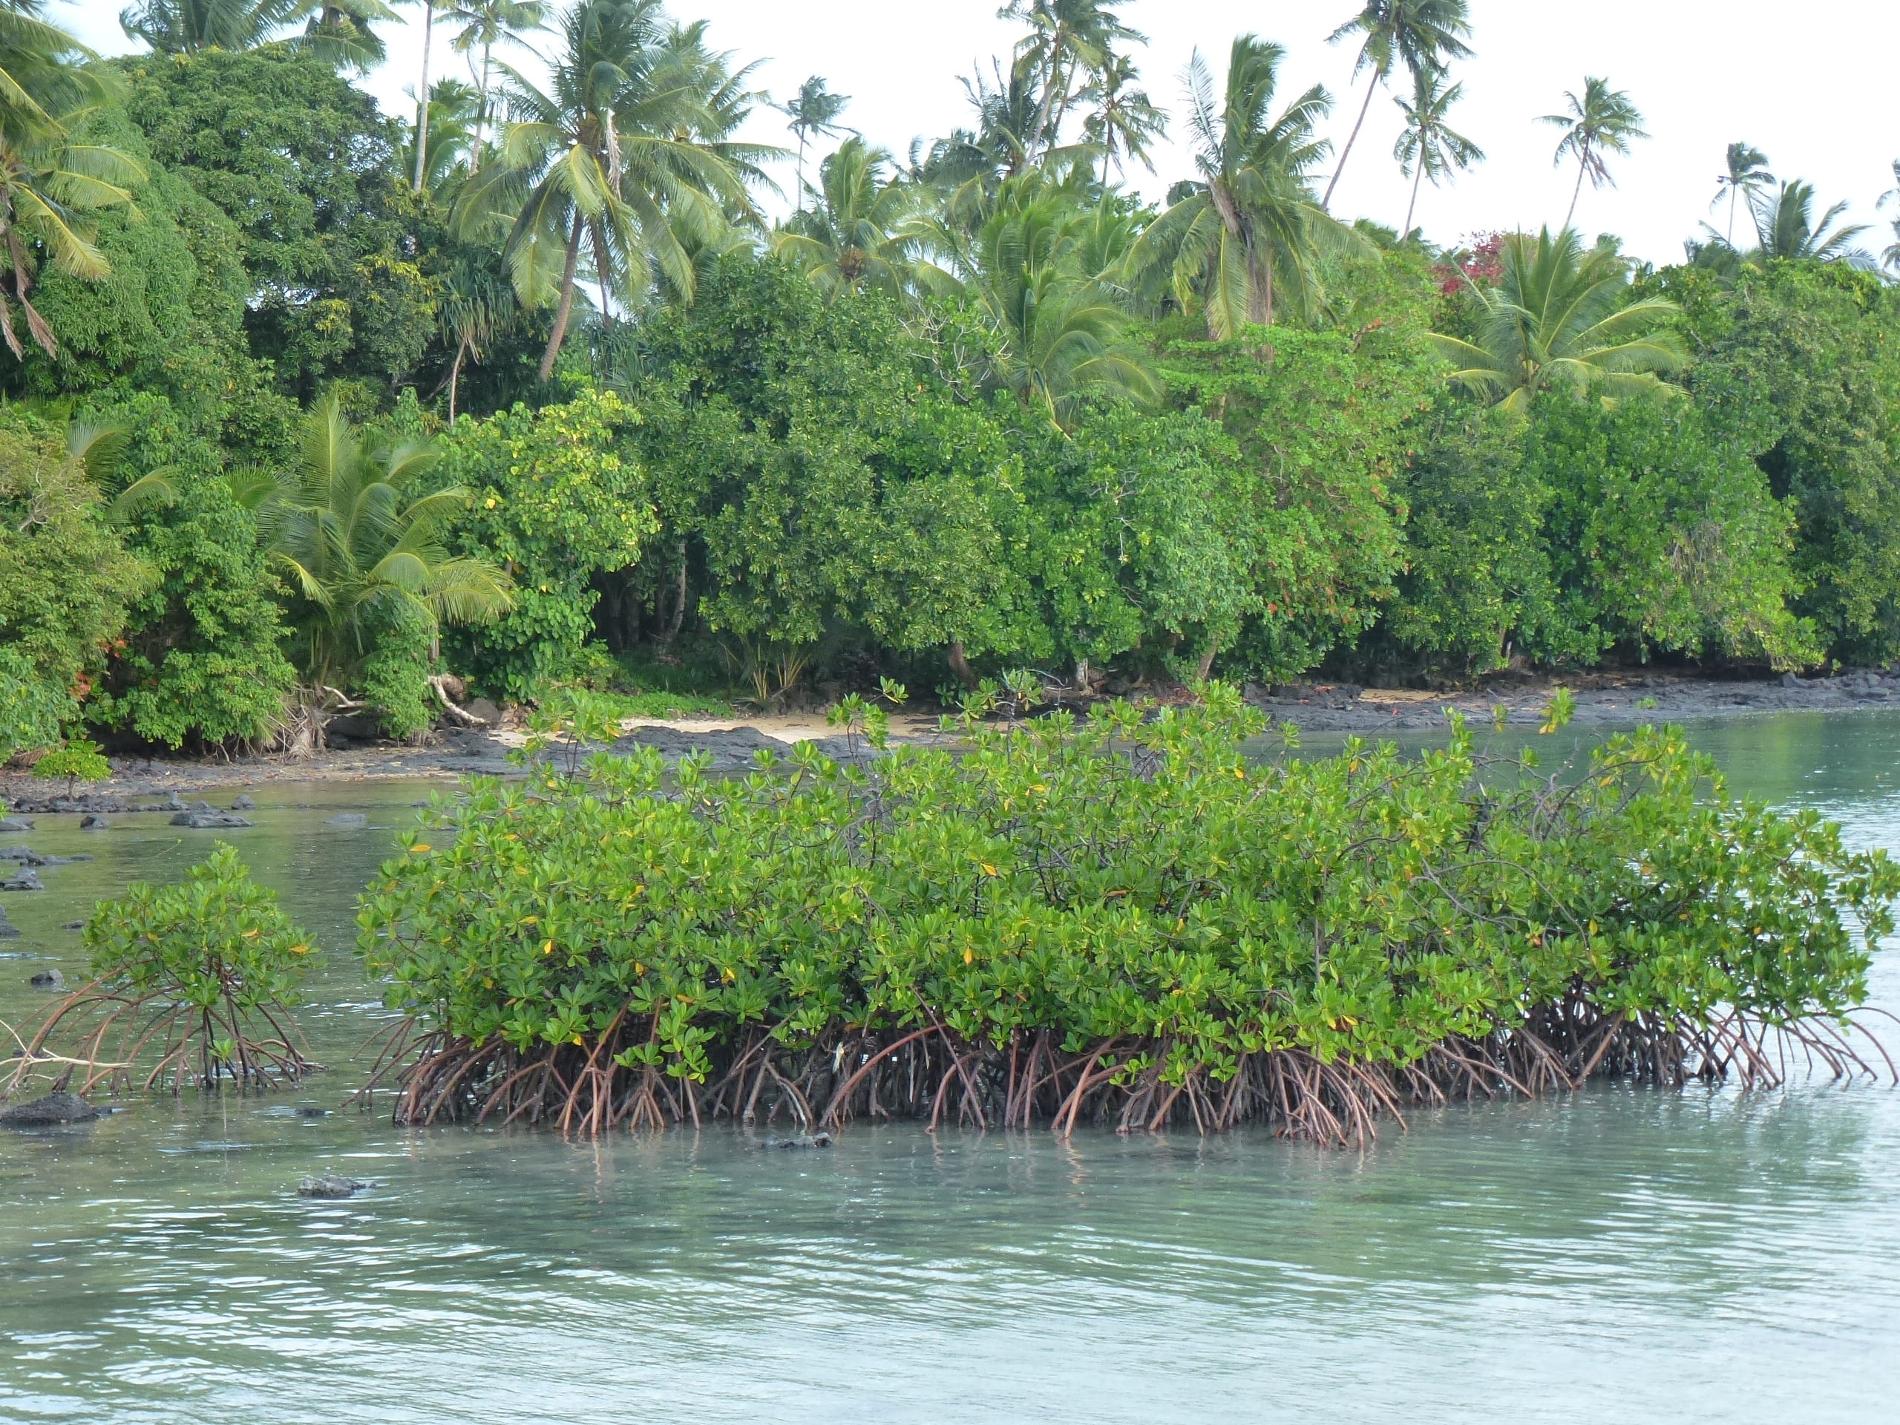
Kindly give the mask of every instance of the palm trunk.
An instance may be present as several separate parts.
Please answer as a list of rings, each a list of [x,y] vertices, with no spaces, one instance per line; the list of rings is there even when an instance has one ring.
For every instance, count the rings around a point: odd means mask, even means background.
[[[452,428],[456,420],[460,373],[468,348],[468,343],[464,340],[458,343],[457,349],[450,371],[448,391],[448,421]]]
[[[803,175],[803,165],[806,143],[806,131],[801,127],[799,131],[799,139],[797,165],[795,212],[802,214],[802,202],[805,186]]]
[[[600,297],[600,312],[603,334],[611,333],[612,319],[609,304],[610,274],[610,262],[604,232],[598,223],[590,226]]]
[[[576,272],[583,227],[582,217],[577,213],[573,220],[566,252],[560,297],[552,331],[539,367],[539,379],[544,383],[551,379],[555,363],[564,340],[576,292]]]
[[[1409,204],[1404,228],[1400,236],[1402,242],[1412,232],[1412,223],[1423,173],[1423,162],[1419,161],[1415,165],[1414,181]]]
[[[1322,208],[1329,211],[1331,198],[1355,143],[1381,79],[1381,75],[1375,70],[1361,111],[1333,173],[1322,201]]]
[[[1731,188],[1731,207],[1728,221],[1725,241],[1732,250],[1733,244],[1733,229],[1736,209],[1737,189],[1732,183]]]
[[[1571,230],[1583,180],[1587,171],[1588,151],[1587,146],[1580,156],[1579,173],[1573,193],[1572,201],[1564,225],[1565,232]]]
[[[490,43],[485,40],[482,53],[482,66],[479,84],[479,101],[476,139],[471,156],[470,166],[471,172],[479,172],[481,160],[487,137],[489,110],[489,97],[491,85]]]
[[[412,190],[420,194],[424,184],[426,148],[429,116],[429,72],[431,53],[433,15],[435,6],[434,0],[424,0],[425,18],[421,73],[418,100],[418,116],[416,130],[416,150]]]

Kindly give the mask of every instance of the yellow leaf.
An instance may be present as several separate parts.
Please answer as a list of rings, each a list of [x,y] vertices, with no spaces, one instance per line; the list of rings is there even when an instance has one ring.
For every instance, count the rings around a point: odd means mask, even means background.
[[[258,928],[253,928],[242,933],[242,938],[249,940],[257,938],[261,932]]]
[[[974,959],[974,953],[971,948],[966,947],[963,952],[963,962],[967,965],[973,964]]]
[[[550,938],[544,942],[542,949],[543,955],[551,955],[554,948],[554,941]]]
[[[521,918],[517,924],[524,927],[532,927],[539,924],[539,918],[535,915],[529,915]]]
[[[290,947],[290,953],[301,956],[310,953],[311,947],[307,944],[301,943]]]
[[[424,854],[430,851],[432,847],[427,843],[417,843],[410,848],[411,854]]]
[[[980,864],[980,868],[983,874],[987,877],[996,877],[999,873],[995,865],[986,862]]]
[[[645,975],[647,967],[643,963],[635,962],[634,969],[636,975]]]

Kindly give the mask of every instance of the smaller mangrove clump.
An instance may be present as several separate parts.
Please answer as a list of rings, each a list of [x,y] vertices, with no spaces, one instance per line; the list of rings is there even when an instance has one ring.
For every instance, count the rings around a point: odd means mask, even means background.
[[[1012,1127],[1218,1130],[1253,1121],[1323,1143],[1365,1142],[1379,1117],[1460,1097],[1538,1093],[1609,1075],[1669,1085],[1733,1075],[1746,1085],[1778,1083],[1801,1054],[1837,1075],[1870,1069],[1850,1013],[1862,1001],[1870,945],[1891,927],[1900,866],[1845,847],[1837,826],[1731,798],[1709,762],[1667,728],[1616,736],[1562,776],[1539,775],[1533,754],[1487,760],[1461,724],[1446,746],[1415,756],[1353,740],[1336,757],[1246,756],[1265,724],[1231,689],[1211,685],[1200,708],[1148,710],[1125,704],[996,725],[965,714],[956,746],[907,746],[843,766],[806,747],[723,781],[690,756],[671,775],[651,749],[540,769],[523,785],[481,780],[434,808],[360,901],[361,948],[404,1018],[378,1066],[401,1122],[496,1118],[586,1130],[784,1116],[815,1128],[875,1115]],[[882,713],[852,699],[838,716],[881,746]]]
[[[244,1092],[296,1080],[314,1068],[290,1012],[311,942],[279,907],[275,893],[255,882],[234,849],[222,841],[181,882],[165,885],[135,884],[119,899],[100,901],[83,929],[91,977],[57,1004],[24,1047],[4,1089],[10,1095],[35,1074],[52,1070],[62,1090],[77,1076],[82,1095],[101,1085],[180,1091],[191,1084],[207,1090],[229,1082]]]

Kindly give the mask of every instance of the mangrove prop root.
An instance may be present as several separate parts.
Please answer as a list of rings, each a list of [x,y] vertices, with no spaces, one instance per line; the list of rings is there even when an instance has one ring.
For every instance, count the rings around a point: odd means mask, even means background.
[[[1387,1120],[1403,1126],[1405,1109],[1500,1097],[1535,1098],[1608,1078],[1670,1086],[1731,1080],[1748,1090],[1785,1083],[1791,1062],[1804,1061],[1831,1077],[1900,1077],[1894,1061],[1863,1019],[1799,1019],[1770,1023],[1729,1012],[1700,1021],[1660,1013],[1603,1014],[1575,994],[1483,1037],[1447,1039],[1406,1065],[1324,1061],[1302,1048],[1250,1051],[1219,1076],[1205,1065],[1165,1075],[1169,1044],[1110,1039],[1070,1052],[1042,1031],[1021,1031],[1001,1045],[963,1041],[934,1016],[925,1025],[883,1032],[851,1027],[790,1047],[776,1031],[754,1029],[728,1045],[708,1045],[712,1071],[696,1082],[669,1065],[619,1062],[626,1050],[653,1043],[653,1017],[621,1015],[606,1030],[579,1043],[520,1050],[497,1038],[475,1043],[402,1025],[390,1032],[363,1098],[388,1087],[401,1124],[487,1119],[552,1125],[583,1136],[725,1120],[749,1124],[784,1117],[810,1130],[878,1117],[1018,1130],[1045,1125],[1065,1135],[1086,1124],[1125,1133],[1180,1128],[1208,1134],[1257,1123],[1288,1137],[1339,1146],[1365,1146]],[[284,1045],[251,1046],[252,1057],[279,1068],[299,1061]]]

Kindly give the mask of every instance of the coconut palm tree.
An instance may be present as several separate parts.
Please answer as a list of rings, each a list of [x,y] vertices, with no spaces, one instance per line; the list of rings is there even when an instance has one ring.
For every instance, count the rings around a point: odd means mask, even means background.
[[[992,376],[995,384],[1011,391],[1028,407],[1043,411],[1058,428],[1065,428],[1079,405],[1093,396],[1148,401],[1156,399],[1160,389],[1132,332],[1130,317],[1114,289],[1081,270],[1076,253],[1076,210],[1058,196],[1047,196],[997,210],[979,233],[975,251],[976,269],[965,290],[998,336],[999,350]]]
[[[1522,232],[1505,236],[1500,247],[1501,276],[1494,286],[1466,285],[1476,309],[1474,341],[1433,334],[1434,345],[1455,365],[1451,378],[1469,391],[1521,414],[1539,391],[1554,387],[1597,391],[1608,398],[1659,387],[1658,373],[1674,371],[1688,359],[1681,338],[1667,327],[1679,309],[1662,297],[1632,300],[1626,263],[1606,246],[1584,251],[1574,230],[1553,235],[1545,228],[1536,238]]]
[[[1739,142],[1731,142],[1726,149],[1726,172],[1718,176],[1718,187],[1710,205],[1711,211],[1726,199],[1730,209],[1724,241],[1732,245],[1734,221],[1738,199],[1746,195],[1752,203],[1755,194],[1776,181],[1769,169],[1767,156],[1753,146]]]
[[[1628,155],[1631,141],[1647,137],[1642,116],[1625,92],[1612,90],[1606,78],[1586,77],[1583,95],[1567,90],[1568,113],[1541,116],[1539,121],[1561,127],[1566,131],[1555,151],[1554,164],[1562,164],[1567,157],[1574,157],[1578,164],[1578,178],[1564,226],[1566,231],[1571,228],[1583,181],[1588,176],[1594,189],[1614,182],[1606,163],[1605,154]]]
[[[335,65],[362,73],[373,68],[387,57],[386,45],[371,25],[398,18],[393,9],[383,0],[312,0],[303,9],[312,12],[303,36],[291,42],[298,47],[307,49]]]
[[[423,176],[423,189],[440,195],[462,171],[472,171],[481,96],[473,86],[457,79],[441,79],[431,88],[428,123],[419,131],[426,134],[426,149],[418,155],[412,143],[406,146],[401,157],[406,168]]]
[[[867,287],[898,294],[910,287],[916,273],[918,241],[907,226],[919,208],[919,190],[893,178],[891,155],[854,135],[820,164],[818,185],[810,191],[811,207],[802,209],[773,238],[773,250],[799,266],[820,289],[832,295]]]
[[[1333,32],[1328,41],[1334,43],[1356,35],[1362,37],[1352,74],[1371,69],[1371,77],[1363,105],[1322,199],[1322,207],[1330,209],[1330,201],[1370,107],[1374,94],[1388,79],[1396,64],[1410,71],[1416,91],[1425,73],[1443,70],[1449,60],[1469,57],[1473,53],[1465,41],[1471,30],[1466,0],[1367,0],[1359,14]]]
[[[253,48],[272,41],[284,27],[309,17],[316,6],[306,0],[144,0],[120,12],[120,24],[125,33],[162,53],[191,53],[213,48],[236,51]]]
[[[49,356],[57,356],[58,339],[29,296],[39,268],[45,261],[78,278],[96,280],[108,275],[108,262],[90,238],[89,215],[106,208],[132,206],[129,186],[145,178],[143,167],[116,148],[76,141],[72,135],[110,88],[100,71],[89,65],[95,56],[64,31],[16,5],[0,8],[0,339],[16,359],[25,359],[25,348],[13,324],[16,306],[32,341]]]
[[[472,171],[478,171],[484,155],[492,113],[493,55],[497,46],[525,43],[522,37],[545,26],[551,7],[543,0],[449,0],[442,11],[449,23],[461,25],[451,40],[451,48],[467,58],[471,77],[480,96],[475,138],[470,161]]]
[[[814,75],[807,78],[790,101],[775,105],[792,118],[788,128],[796,134],[798,142],[796,165],[797,203],[801,208],[806,187],[803,166],[808,138],[814,133],[830,136],[846,131],[836,122],[849,100],[849,96],[832,93],[823,77]]]
[[[460,487],[430,489],[426,477],[436,457],[426,441],[388,442],[352,427],[333,393],[305,416],[299,466],[271,482],[252,482],[239,488],[240,498],[258,510],[260,530],[294,597],[289,611],[293,658],[316,703],[329,694],[342,705],[383,629],[418,619],[428,628],[488,621],[511,607],[508,576],[484,560],[450,556],[441,538],[449,517],[467,507],[468,493]]]
[[[1084,74],[1097,75],[1109,64],[1116,42],[1145,43],[1145,37],[1128,26],[1115,13],[1127,0],[1010,0],[998,12],[1000,18],[1027,21],[1031,31],[1017,46],[1018,61],[1026,64],[1040,91],[1033,121],[1019,132],[1032,158],[1055,146],[1066,116],[1078,93],[1077,79]]]
[[[605,321],[615,289],[635,280],[642,291],[654,275],[687,298],[695,286],[693,246],[727,224],[729,212],[756,220],[747,185],[765,181],[758,162],[778,151],[730,139],[749,97],[742,84],[750,70],[732,71],[724,56],[705,49],[703,22],[682,29],[667,22],[658,0],[583,0],[567,14],[545,89],[501,61],[511,115],[498,158],[469,181],[457,206],[458,226],[465,235],[480,234],[498,221],[506,230],[502,245],[524,307],[556,306],[539,373],[548,380],[565,339],[576,299],[578,266],[584,243],[592,252]]]
[[[1177,296],[1184,301],[1198,289],[1211,337],[1229,339],[1244,326],[1271,324],[1280,309],[1304,310],[1314,306],[1319,293],[1314,268],[1320,251],[1364,242],[1327,215],[1312,194],[1308,177],[1330,154],[1330,144],[1315,133],[1330,109],[1330,98],[1321,86],[1310,87],[1276,116],[1272,114],[1283,48],[1244,34],[1233,41],[1225,91],[1218,100],[1206,63],[1196,51],[1188,69],[1189,124],[1200,178],[1176,186],[1180,196],[1143,233],[1130,255],[1131,272],[1164,261],[1170,265]]]
[[[1406,126],[1393,150],[1403,174],[1413,179],[1410,201],[1401,237],[1410,235],[1421,179],[1429,177],[1437,188],[1441,174],[1464,170],[1484,159],[1484,153],[1474,142],[1449,127],[1446,115],[1462,96],[1462,83],[1445,84],[1442,73],[1427,69],[1416,76],[1414,98],[1409,102],[1401,98],[1395,101],[1405,115]]]
[[[1153,172],[1149,146],[1166,135],[1167,117],[1138,85],[1139,75],[1131,57],[1112,54],[1076,98],[1087,107],[1084,122],[1084,138],[1102,153],[1101,182],[1107,187],[1111,163],[1117,174],[1125,173],[1124,158],[1133,158]]]
[[[1799,179],[1782,183],[1773,200],[1761,194],[1751,195],[1750,206],[1758,236],[1757,260],[1806,259],[1825,262],[1852,259],[1861,254],[1852,241],[1867,229],[1864,225],[1835,226],[1849,205],[1843,201],[1830,206],[1816,223],[1813,218],[1814,196],[1812,185]]]

